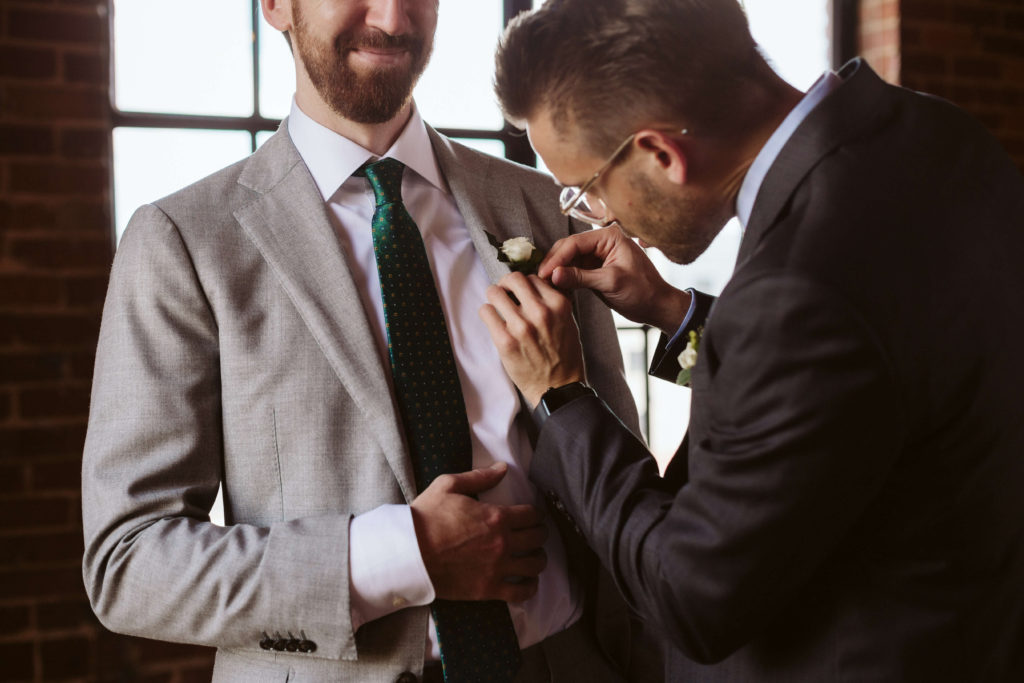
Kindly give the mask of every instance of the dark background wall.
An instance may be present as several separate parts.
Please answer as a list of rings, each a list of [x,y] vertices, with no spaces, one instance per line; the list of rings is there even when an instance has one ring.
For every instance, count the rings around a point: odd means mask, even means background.
[[[1,0],[0,5],[0,681],[143,681],[147,683],[187,683],[210,680],[211,650],[111,635],[92,616],[82,588],[79,485],[91,372],[104,290],[112,256],[110,117],[108,101],[108,4],[103,0]],[[863,0],[861,8],[861,51],[889,80],[949,98],[977,115],[997,136],[1024,169],[1024,3],[1020,0]]]
[[[148,683],[209,682],[212,650],[172,645],[114,635],[99,626],[86,601],[81,579],[80,471],[92,367],[102,303],[112,256],[111,160],[108,91],[108,7],[104,0],[1,0],[0,5],[0,681],[144,681]]]
[[[912,89],[936,94],[954,102],[971,112],[995,134],[1020,168],[1024,170],[1024,0],[861,0],[861,53],[886,79]]]

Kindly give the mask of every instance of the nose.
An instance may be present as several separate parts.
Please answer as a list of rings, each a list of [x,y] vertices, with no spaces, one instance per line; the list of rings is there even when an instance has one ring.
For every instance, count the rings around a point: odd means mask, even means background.
[[[366,24],[371,27],[376,28],[390,35],[396,36],[410,33],[413,27],[407,5],[418,0],[371,0],[366,17]]]

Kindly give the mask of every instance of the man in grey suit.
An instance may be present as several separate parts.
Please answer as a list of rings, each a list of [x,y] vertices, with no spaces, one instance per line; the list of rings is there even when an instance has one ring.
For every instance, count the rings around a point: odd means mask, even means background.
[[[116,632],[217,647],[215,681],[416,681],[446,680],[503,680],[496,674],[451,676],[452,656],[433,628],[432,603],[499,601],[519,650],[519,681],[614,680],[644,662],[630,661],[629,613],[596,577],[597,565],[576,553],[537,507],[543,502],[527,479],[531,426],[477,315],[488,285],[509,272],[488,240],[526,236],[545,249],[576,226],[559,215],[550,178],[450,142],[423,123],[410,96],[430,53],[438,10],[435,0],[262,1],[265,19],[288,35],[295,56],[297,85],[292,112],[279,131],[251,157],[136,212],[115,257],[101,331],[83,469],[84,573],[88,594],[101,621]],[[456,364],[472,442],[472,471],[449,473],[418,492],[403,417],[394,399],[385,320],[370,229],[375,192],[358,170],[376,157],[404,163],[401,199],[422,235]],[[574,300],[592,381],[631,425],[636,420],[610,315],[589,292]],[[208,515],[221,486],[227,527],[212,525]]]
[[[886,84],[860,59],[824,76],[803,94],[775,75],[758,51],[736,0],[555,0],[509,27],[498,60],[498,93],[509,119],[526,124],[533,145],[564,189],[562,210],[608,227],[558,242],[535,276],[510,275],[502,283],[521,305],[496,286],[484,311],[509,372],[543,423],[529,476],[563,504],[635,608],[670,640],[667,679],[709,682],[805,681],[1002,682],[1024,680],[1024,357],[1017,346],[1024,331],[1024,179],[984,127],[947,102]],[[642,446],[586,386],[568,302],[545,278],[561,289],[592,288],[623,315],[665,331],[651,371],[671,381],[691,379],[692,399],[688,436],[662,479]],[[717,301],[667,286],[629,235],[683,264],[695,258],[734,214],[745,228],[734,274]]]

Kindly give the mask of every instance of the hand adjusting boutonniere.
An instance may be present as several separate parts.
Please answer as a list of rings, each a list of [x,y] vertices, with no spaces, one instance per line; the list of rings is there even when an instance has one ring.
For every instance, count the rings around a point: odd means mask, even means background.
[[[691,371],[695,367],[697,360],[699,347],[703,333],[703,326],[699,326],[696,330],[689,331],[689,341],[684,351],[679,354],[678,360],[681,370],[677,377],[676,382],[677,385],[690,386],[691,378]]]
[[[543,251],[535,247],[531,240],[526,237],[514,237],[503,242],[493,235],[485,231],[489,242],[498,251],[497,258],[500,262],[508,263],[511,270],[529,275],[536,274],[537,270],[545,255]]]

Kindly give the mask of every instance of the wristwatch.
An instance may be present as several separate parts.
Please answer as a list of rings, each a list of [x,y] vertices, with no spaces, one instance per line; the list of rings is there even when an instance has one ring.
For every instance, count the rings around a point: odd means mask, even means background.
[[[596,396],[596,392],[583,382],[576,381],[562,386],[549,388],[543,395],[534,413],[534,419],[539,429],[548,417],[557,410],[568,403],[583,396]]]

